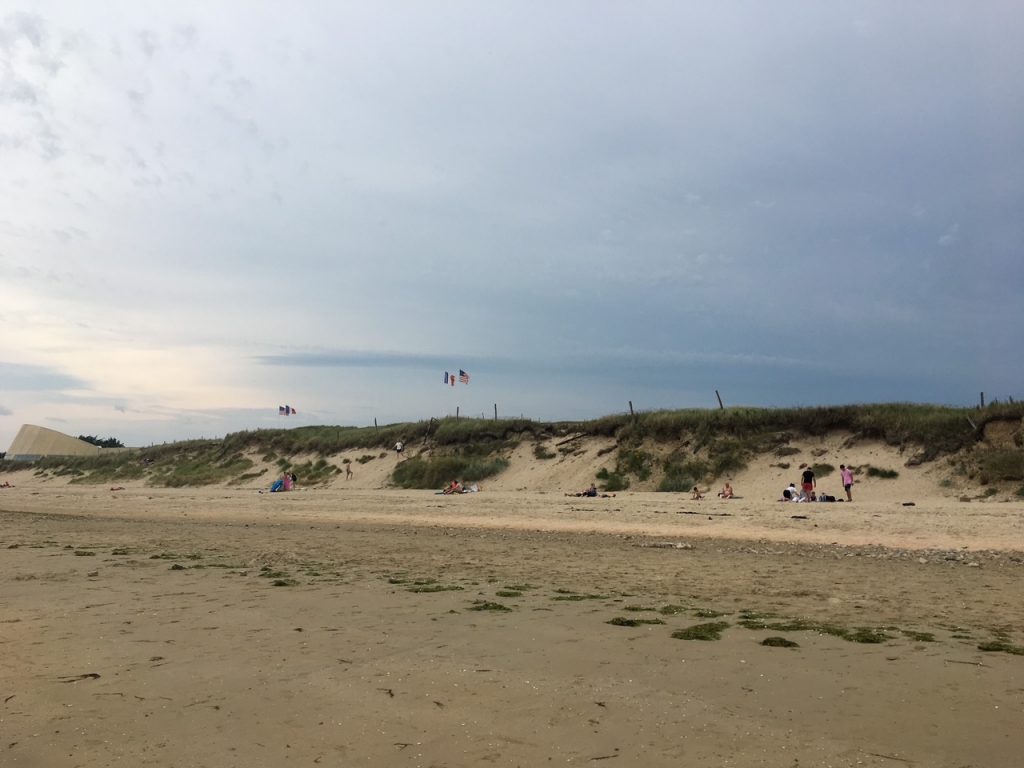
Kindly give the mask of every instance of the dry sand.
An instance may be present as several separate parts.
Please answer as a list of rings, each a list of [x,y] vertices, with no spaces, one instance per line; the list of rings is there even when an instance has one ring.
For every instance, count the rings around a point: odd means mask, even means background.
[[[767,469],[735,478],[742,500],[693,502],[679,495],[627,491],[612,499],[578,499],[562,495],[590,481],[598,447],[559,463],[521,462],[481,493],[455,497],[380,488],[395,457],[372,460],[329,488],[270,495],[248,488],[110,490],[14,475],[15,488],[0,491],[0,667],[0,766],[529,766],[563,764],[623,766],[904,766],[1010,768],[1024,762],[1024,656],[978,650],[993,638],[1024,646],[1024,504],[958,502],[921,472],[889,484],[859,484],[856,504],[776,504],[778,479]],[[885,631],[885,642],[868,645],[813,631],[750,630],[739,625],[742,610]],[[673,639],[672,632],[712,620],[729,623],[718,641]],[[785,636],[799,648],[763,647],[767,636]],[[662,620],[634,627],[610,625],[615,618]],[[472,610],[494,602],[511,610]]]

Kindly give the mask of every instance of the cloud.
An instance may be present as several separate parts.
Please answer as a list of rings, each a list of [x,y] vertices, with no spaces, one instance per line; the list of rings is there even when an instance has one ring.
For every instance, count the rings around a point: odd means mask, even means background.
[[[63,53],[75,47],[75,42],[53,41],[43,18],[35,14],[15,13],[0,20],[0,107],[7,103],[13,109],[2,118],[4,134],[0,136],[0,145],[33,146],[44,159],[52,160],[64,154],[63,141],[56,123],[49,90],[64,67]]]
[[[146,95],[139,91],[130,88],[126,93],[133,112],[140,117],[145,117],[145,111]]]
[[[304,352],[254,356],[254,360],[264,365],[293,367],[332,368],[406,368],[442,368],[446,365],[450,366],[453,358],[465,359],[465,356],[455,355],[448,356],[375,351],[335,352],[305,353]]]
[[[729,402],[785,404],[882,397],[959,399],[967,376],[1008,392],[1022,380],[1020,221],[1011,202],[1024,199],[1023,109],[1009,74],[1024,67],[1019,9],[972,15],[883,4],[868,10],[784,3],[748,14],[710,4],[655,3],[642,15],[608,3],[595,4],[582,27],[576,5],[467,4],[457,26],[423,5],[398,16],[380,5],[315,3],[296,15],[278,5],[126,4],[112,17],[66,0],[58,11],[0,16],[0,255],[6,359],[41,364],[14,375],[0,368],[0,390],[38,380],[41,390],[19,389],[3,401],[22,418],[68,417],[95,434],[108,419],[164,434],[263,425],[259,402],[276,408],[279,393],[335,419],[433,414],[449,407],[455,393],[439,390],[442,371],[462,367],[474,374],[463,403],[583,417],[633,400],[661,406],[704,404],[717,387]]]
[[[18,364],[0,361],[0,380],[4,389],[10,391],[59,391],[69,389],[88,389],[88,384],[81,379],[64,373],[56,369],[43,366]]]
[[[154,30],[142,30],[137,33],[137,41],[139,48],[147,58],[152,58],[160,48],[158,35]]]
[[[937,244],[943,248],[949,248],[956,244],[958,239],[959,227],[959,223],[953,223],[948,227],[943,235],[939,237]]]
[[[41,47],[46,34],[44,21],[39,15],[22,12],[16,12],[5,17],[0,25],[0,50],[10,51],[20,38],[26,41],[36,49]]]

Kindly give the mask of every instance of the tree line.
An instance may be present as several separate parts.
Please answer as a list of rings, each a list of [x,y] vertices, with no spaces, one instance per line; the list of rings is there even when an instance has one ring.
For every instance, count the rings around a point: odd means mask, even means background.
[[[79,435],[78,439],[102,448],[121,448],[125,447],[123,443],[114,437],[101,438],[94,436]]]

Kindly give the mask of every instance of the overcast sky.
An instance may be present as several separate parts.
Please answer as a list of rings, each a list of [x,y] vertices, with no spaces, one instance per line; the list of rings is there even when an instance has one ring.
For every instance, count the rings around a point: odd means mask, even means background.
[[[1024,396],[1024,3],[992,2],[567,2],[57,2],[0,2],[0,451],[24,422],[138,445],[270,426],[385,423],[453,414],[573,419],[637,409],[717,406],[716,388],[728,404],[778,406],[890,401],[974,404],[981,390],[991,397]],[[442,376],[463,368],[471,384],[445,387]]]

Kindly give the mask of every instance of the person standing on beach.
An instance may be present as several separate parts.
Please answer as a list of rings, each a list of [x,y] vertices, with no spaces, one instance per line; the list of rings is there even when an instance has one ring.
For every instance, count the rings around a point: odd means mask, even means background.
[[[812,494],[816,487],[816,482],[815,475],[812,468],[808,466],[802,473],[802,497],[806,501],[811,500]]]
[[[852,469],[841,463],[840,468],[841,480],[847,496],[847,501],[852,501],[852,485],[854,481],[853,476]]]
[[[400,460],[404,449],[404,443],[400,440],[395,443],[394,449],[396,453],[396,458]]]

